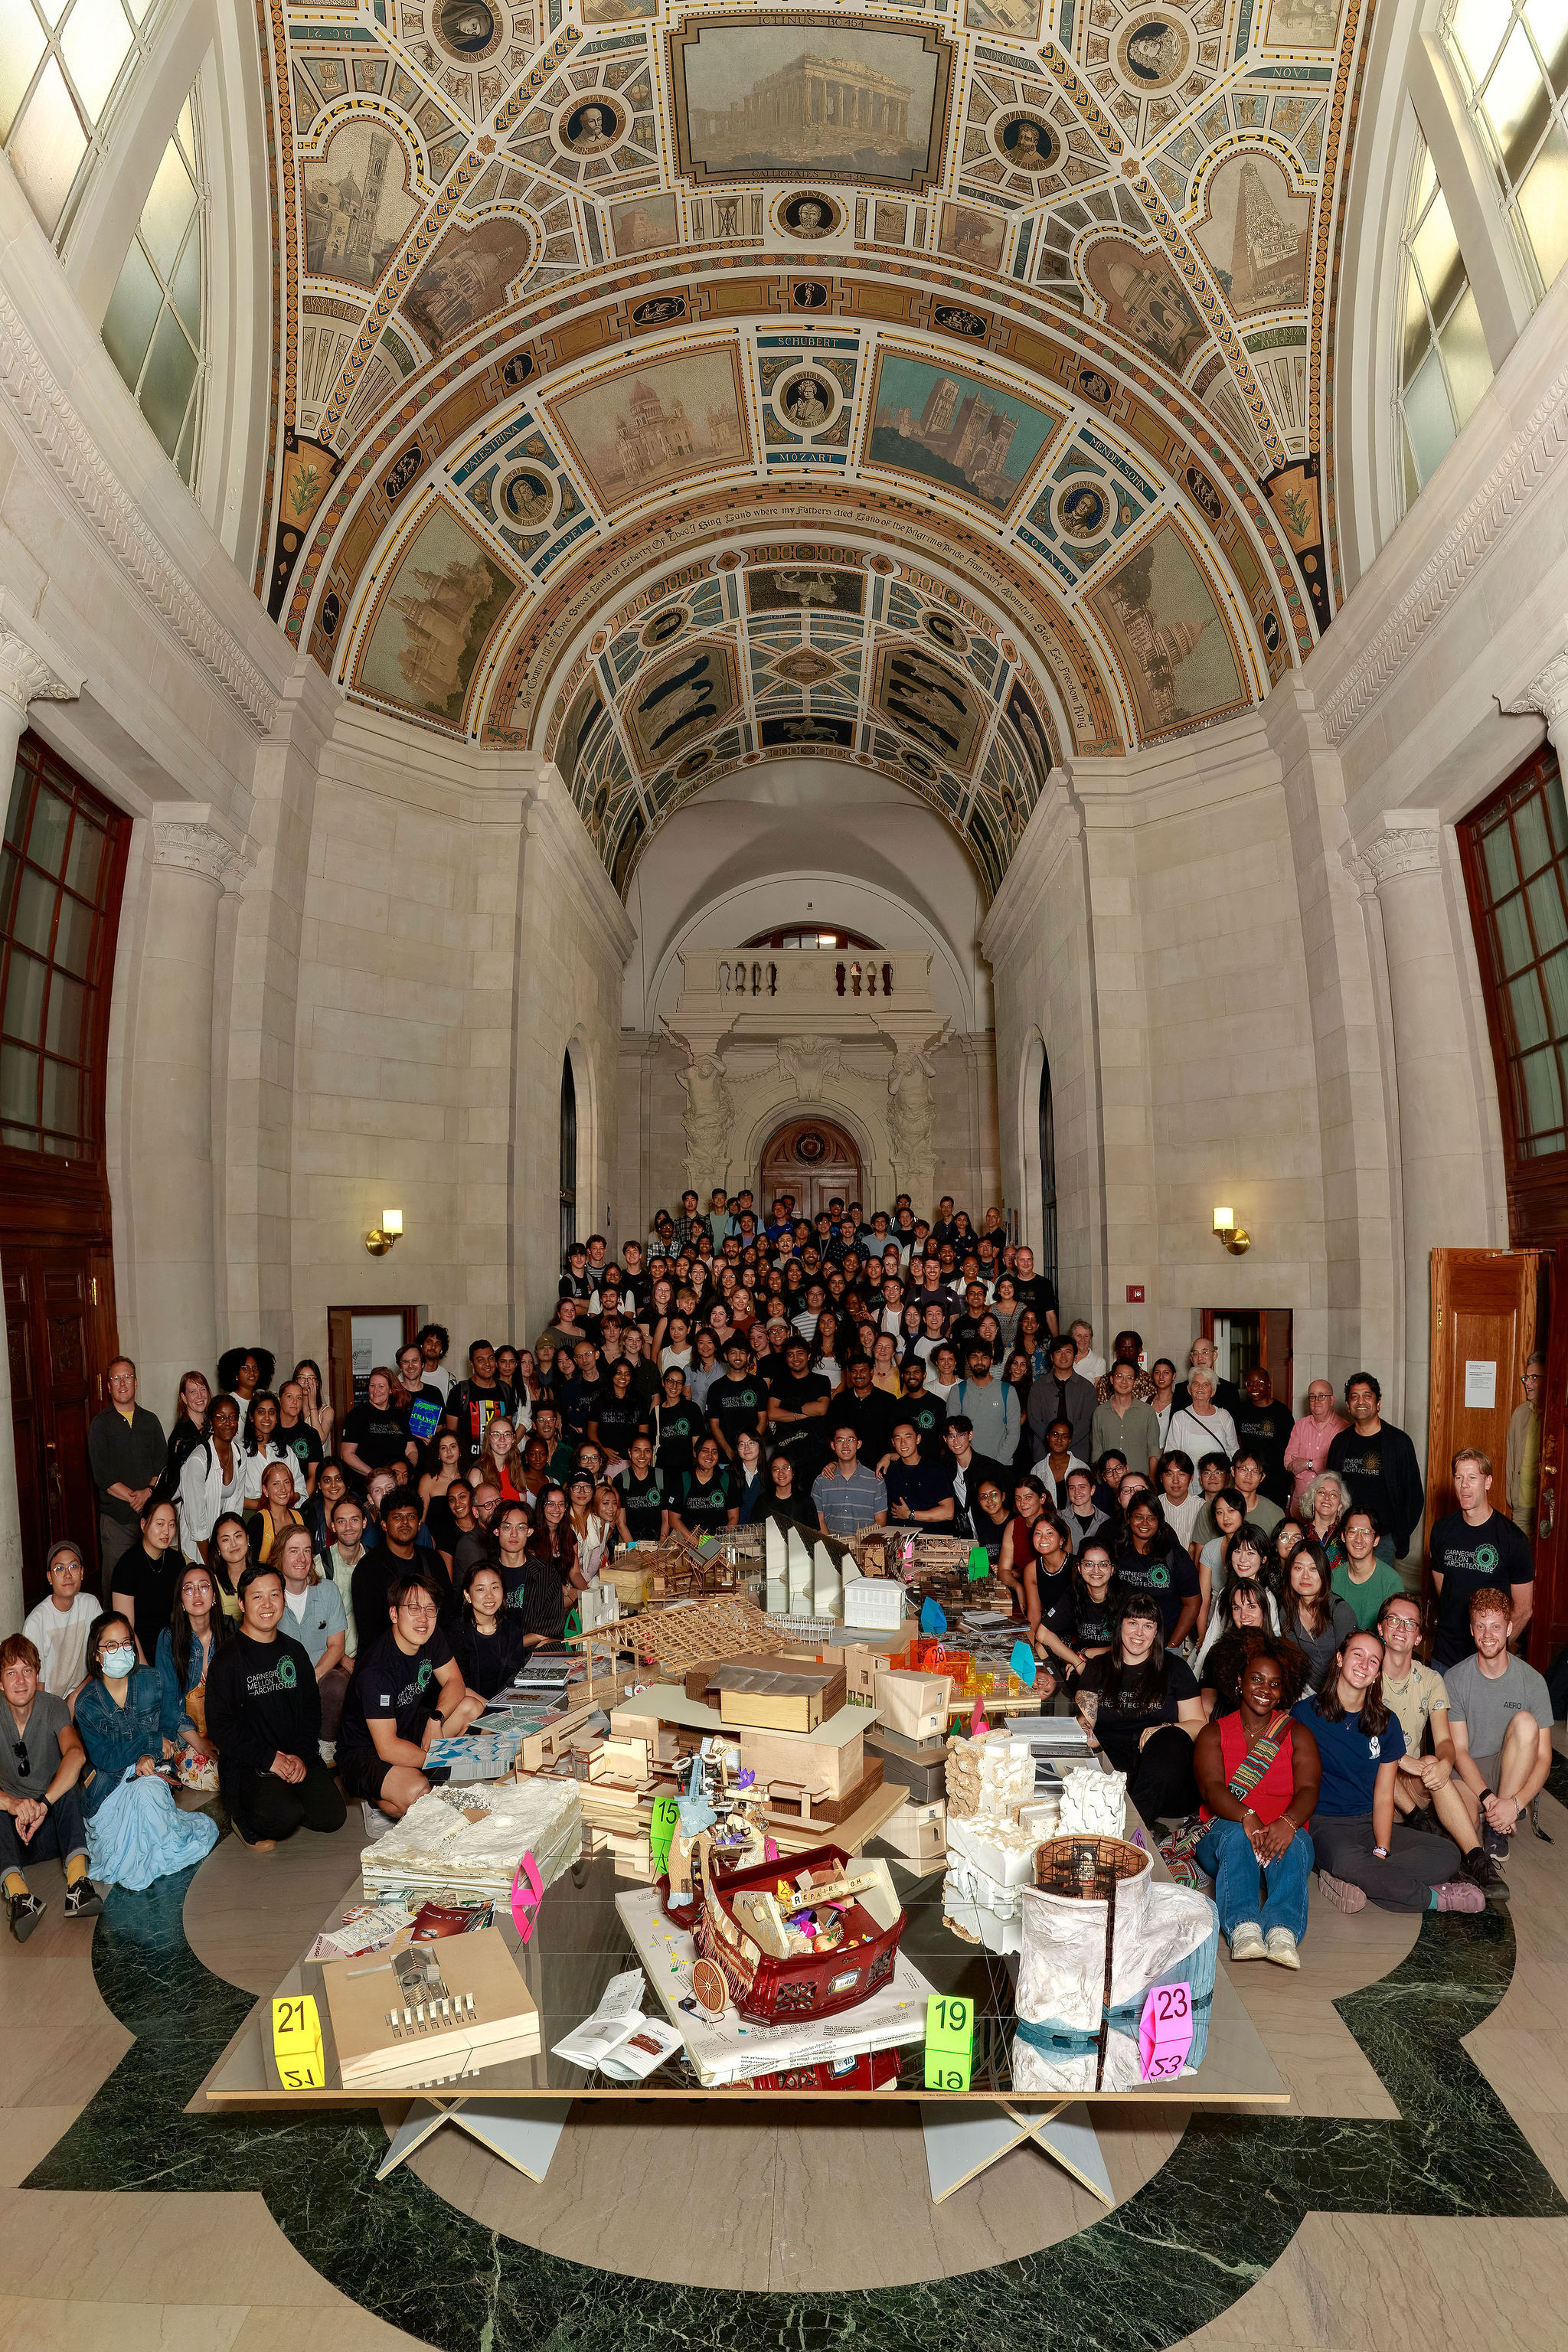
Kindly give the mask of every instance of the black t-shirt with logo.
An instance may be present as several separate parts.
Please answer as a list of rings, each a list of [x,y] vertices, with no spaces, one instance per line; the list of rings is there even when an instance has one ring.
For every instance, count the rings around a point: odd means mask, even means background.
[[[700,1437],[710,1434],[706,1417],[688,1397],[675,1405],[661,1407],[658,1415],[656,1459],[670,1492],[678,1491],[679,1475],[693,1465],[695,1446]]]
[[[1178,1549],[1165,1554],[1155,1553],[1145,1559],[1130,1549],[1120,1555],[1114,1564],[1123,1594],[1152,1593],[1161,1606],[1165,1641],[1169,1641],[1187,1599],[1202,1593],[1199,1570],[1184,1549]]]
[[[1144,1673],[1123,1665],[1118,1677],[1120,1687],[1114,1698],[1108,1696],[1105,1686],[1115,1671],[1110,1654],[1090,1658],[1079,1679],[1078,1690],[1099,1692],[1100,1699],[1094,1732],[1112,1768],[1128,1773],[1136,1770],[1142,1736],[1145,1730],[1176,1721],[1180,1703],[1199,1698],[1198,1683],[1183,1659],[1167,1654],[1163,1662],[1164,1693],[1160,1699],[1143,1689]]]
[[[1074,1646],[1077,1620],[1077,1597],[1076,1580],[1069,1566],[1053,1573],[1045,1570],[1037,1559],[1035,1565],[1035,1584],[1039,1601],[1042,1625],[1065,1643]]]
[[[658,1539],[661,1532],[663,1510],[666,1507],[666,1484],[663,1473],[656,1466],[644,1480],[638,1480],[628,1468],[618,1480],[629,1537],[635,1540]]]
[[[324,1455],[319,1433],[309,1423],[301,1421],[291,1427],[286,1428],[279,1424],[274,1433],[279,1444],[293,1453],[299,1463],[301,1475],[306,1475],[312,1465],[319,1465]]]
[[[270,1643],[257,1642],[240,1630],[232,1642],[216,1650],[209,1667],[206,1686],[207,1724],[215,1740],[220,1744],[221,1769],[226,1776],[236,1768],[265,1772],[279,1752],[297,1756],[309,1764],[317,1759],[321,1727],[321,1700],[314,1667],[302,1643],[279,1632]]]
[[[727,1528],[730,1497],[727,1481],[721,1465],[705,1486],[700,1481],[694,1469],[684,1474],[680,1483],[681,1498],[679,1507],[679,1517],[685,1525],[698,1531],[718,1531]]]
[[[1289,1502],[1292,1482],[1283,1467],[1284,1454],[1293,1424],[1289,1413],[1278,1403],[1256,1404],[1244,1394],[1232,1417],[1237,1433],[1238,1448],[1256,1453],[1263,1467],[1262,1492],[1282,1507]]]
[[[498,1386],[486,1387],[469,1379],[451,1389],[447,1401],[447,1416],[453,1419],[466,1465],[470,1465],[479,1458],[486,1426],[493,1416],[510,1412],[510,1392]]]
[[[759,1414],[767,1402],[767,1385],[760,1375],[753,1370],[738,1377],[726,1377],[714,1381],[708,1391],[706,1408],[710,1422],[716,1421],[726,1441],[732,1449],[742,1431],[756,1433]]]
[[[353,1446],[371,1472],[389,1466],[404,1455],[409,1439],[405,1417],[391,1407],[376,1408],[367,1401],[355,1405],[347,1415],[342,1427],[342,1441]]]
[[[373,1751],[372,1720],[393,1720],[397,1738],[420,1745],[428,1717],[435,1712],[440,1696],[437,1670],[452,1660],[453,1651],[444,1633],[437,1629],[411,1654],[403,1651],[390,1627],[363,1653],[344,1702],[339,1734],[339,1751]]]
[[[879,1389],[872,1388],[862,1398],[847,1389],[831,1404],[824,1424],[825,1434],[830,1438],[833,1430],[847,1426],[854,1429],[859,1439],[860,1462],[872,1469],[889,1448],[891,1429],[898,1411],[898,1402]]]
[[[1472,1654],[1475,1645],[1470,1634],[1468,1609],[1474,1592],[1490,1587],[1509,1597],[1511,1585],[1533,1582],[1534,1563],[1531,1545],[1514,1523],[1495,1511],[1479,1527],[1468,1524],[1460,1511],[1447,1515],[1434,1525],[1430,1544],[1429,1566],[1444,1580],[1438,1601],[1432,1664],[1440,1671]]]
[[[612,1391],[602,1390],[595,1418],[601,1447],[625,1458],[634,1437],[647,1427],[648,1417],[647,1408],[635,1392],[629,1392],[625,1399],[617,1399]]]
[[[907,1396],[897,1404],[893,1417],[894,1422],[908,1421],[915,1429],[922,1459],[929,1462],[945,1459],[946,1451],[943,1441],[947,1422],[947,1408],[942,1399],[923,1394],[913,1398]]]

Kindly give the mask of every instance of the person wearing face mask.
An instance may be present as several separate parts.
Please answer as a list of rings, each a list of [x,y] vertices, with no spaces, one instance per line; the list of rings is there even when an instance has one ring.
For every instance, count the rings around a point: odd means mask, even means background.
[[[1478,1886],[1459,1877],[1460,1852],[1447,1837],[1423,1835],[1395,1822],[1395,1780],[1406,1748],[1401,1723],[1382,1695],[1384,1644],[1375,1631],[1359,1629],[1343,1643],[1320,1693],[1298,1702],[1292,1711],[1315,1738],[1321,1763],[1321,1785],[1311,1829],[1321,1893],[1336,1907],[1350,1914],[1364,1908],[1369,1899],[1380,1907],[1401,1912],[1484,1909],[1486,1897]]]
[[[276,1564],[248,1567],[238,1581],[242,1617],[234,1640],[217,1653],[207,1673],[207,1723],[218,1750],[220,1787],[237,1834],[255,1853],[266,1853],[302,1826],[327,1833],[342,1826],[347,1815],[343,1797],[321,1756],[321,1714],[320,1685],[308,1649],[288,1631],[284,1575]]]
[[[137,1891],[203,1857],[217,1841],[217,1825],[207,1813],[178,1811],[160,1769],[174,1757],[174,1743],[162,1733],[163,1689],[154,1667],[139,1664],[132,1628],[123,1617],[111,1613],[99,1619],[89,1633],[86,1659],[87,1679],[75,1702],[74,1721],[91,1769],[83,1785],[89,1874],[96,1880]]]
[[[0,1885],[6,1898],[11,1928],[18,1942],[25,1942],[41,1920],[47,1904],[28,1888],[24,1866],[52,1858],[64,1862],[66,1877],[65,1917],[77,1920],[101,1913],[102,1902],[88,1874],[88,1846],[79,1784],[87,1759],[64,1698],[41,1687],[39,1653],[26,1635],[13,1635],[0,1645]]]

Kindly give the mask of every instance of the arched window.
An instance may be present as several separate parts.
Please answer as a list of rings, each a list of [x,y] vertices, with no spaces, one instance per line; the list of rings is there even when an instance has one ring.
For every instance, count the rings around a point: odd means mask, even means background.
[[[1396,429],[1403,509],[1408,509],[1492,381],[1493,370],[1476,299],[1433,160],[1424,138],[1418,136],[1400,260],[1399,346],[1395,364]]]
[[[187,486],[194,481],[201,425],[205,317],[205,199],[200,153],[196,89],[193,86],[165,149],[110,299],[102,330],[104,343],[145,416]]]
[[[1042,1059],[1039,1077],[1037,1108],[1039,1167],[1041,1199],[1041,1247],[1039,1270],[1056,1289],[1058,1286],[1058,1231],[1053,1095],[1049,1060],[1047,1054]]]
[[[560,1111],[560,1253],[562,1268],[565,1268],[569,1246],[575,1238],[578,1138],[576,1089],[570,1050],[563,1056]]]
[[[776,950],[812,950],[823,951],[874,949],[879,944],[861,934],[844,929],[815,924],[796,924],[777,928],[740,943],[746,949],[770,947]]]
[[[1514,235],[1539,296],[1551,286],[1568,255],[1568,15],[1557,0],[1450,0],[1444,25],[1482,148],[1490,162]]]

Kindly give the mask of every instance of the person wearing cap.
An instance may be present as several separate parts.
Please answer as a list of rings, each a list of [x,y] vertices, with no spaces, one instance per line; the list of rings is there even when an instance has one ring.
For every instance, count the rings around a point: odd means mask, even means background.
[[[42,1687],[52,1696],[68,1699],[84,1680],[86,1643],[90,1626],[102,1612],[100,1601],[84,1589],[85,1571],[79,1546],[68,1539],[58,1542],[50,1549],[45,1567],[49,1593],[26,1617],[22,1631],[39,1654]]]
[[[710,1387],[706,1406],[709,1427],[727,1465],[734,1463],[736,1442],[742,1430],[749,1429],[761,1443],[767,1426],[768,1393],[765,1385],[755,1372],[749,1343],[737,1332],[729,1339],[724,1350],[728,1375]]]

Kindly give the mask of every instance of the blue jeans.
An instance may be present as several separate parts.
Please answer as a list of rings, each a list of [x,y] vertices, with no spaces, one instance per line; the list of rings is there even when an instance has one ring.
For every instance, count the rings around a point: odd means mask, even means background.
[[[1199,1865],[1215,1879],[1215,1896],[1222,1930],[1228,1940],[1237,1924],[1249,1920],[1258,1922],[1265,1935],[1273,1927],[1287,1927],[1299,1942],[1305,1935],[1308,1914],[1308,1884],[1314,1859],[1311,1838],[1298,1829],[1288,1849],[1266,1868],[1267,1900],[1260,1900],[1259,1865],[1242,1823],[1216,1818],[1211,1822],[1195,1853]]]

